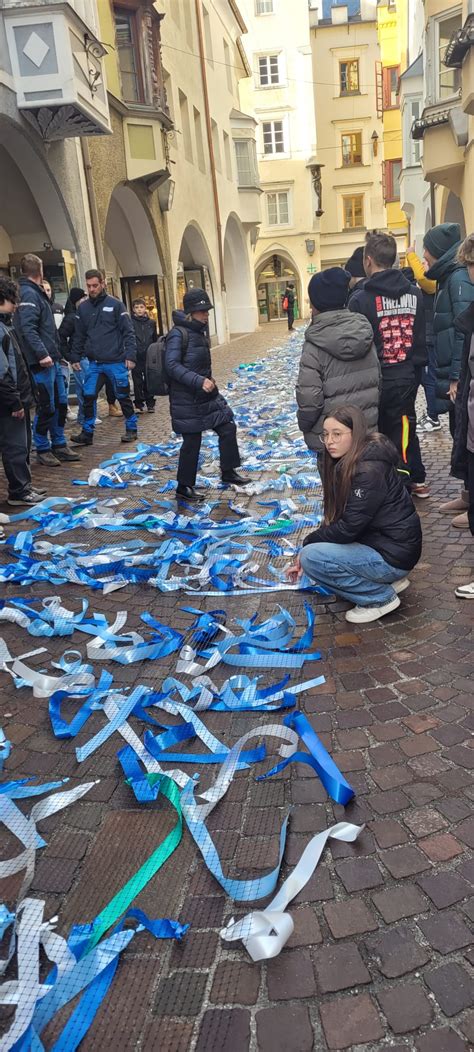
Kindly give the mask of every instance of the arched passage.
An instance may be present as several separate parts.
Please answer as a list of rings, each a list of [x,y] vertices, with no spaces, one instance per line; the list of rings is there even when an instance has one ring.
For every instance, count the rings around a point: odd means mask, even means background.
[[[282,302],[287,282],[293,283],[295,290],[295,319],[301,315],[301,284],[297,266],[288,254],[276,246],[274,251],[265,254],[256,264],[256,280],[259,318],[260,322],[279,320],[286,317],[282,309]]]
[[[442,222],[447,222],[458,223],[461,229],[461,237],[465,239],[466,233],[466,225],[462,201],[458,196],[451,191],[449,191],[443,203],[444,205]]]
[[[34,252],[42,257],[45,273],[62,303],[67,297],[68,284],[78,284],[75,269],[75,258],[78,248],[72,225],[66,207],[53,176],[43,158],[34,148],[25,134],[11,120],[0,118],[0,199],[3,203],[0,219],[0,270],[10,272],[14,277],[18,276],[21,256],[26,252]]]
[[[154,226],[144,206],[132,188],[125,185],[119,185],[114,190],[109,204],[105,230],[104,250],[106,273],[109,285],[114,294],[122,297],[130,310],[134,299],[143,298],[150,316],[156,321],[159,331],[163,332],[166,327],[166,309],[162,260]]]
[[[247,249],[244,232],[240,220],[232,213],[227,222],[224,240],[224,268],[226,287],[226,298],[229,333],[234,334],[254,331],[256,326],[256,315],[252,282]]]
[[[205,289],[216,309],[210,312],[209,321],[209,330],[211,337],[216,335],[217,331],[221,332],[220,304],[216,304],[216,295],[217,289],[211,256],[205,239],[197,224],[191,223],[185,228],[182,238],[178,259],[177,284],[177,307],[182,310],[184,293],[192,287],[201,287]]]

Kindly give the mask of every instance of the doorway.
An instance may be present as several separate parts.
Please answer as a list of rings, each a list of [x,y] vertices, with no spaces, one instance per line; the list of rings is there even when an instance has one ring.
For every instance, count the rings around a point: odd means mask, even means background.
[[[291,265],[281,257],[274,255],[263,266],[257,278],[257,293],[259,316],[259,323],[286,319],[286,314],[283,310],[282,305],[287,283],[293,284],[295,296],[294,313],[295,320],[300,316],[299,307],[299,283],[295,272]]]
[[[130,313],[132,312],[132,303],[137,299],[144,299],[149,317],[155,322],[159,335],[164,334],[162,307],[161,305],[164,301],[164,279],[155,275],[147,276],[134,276],[121,278],[121,288],[122,298]]]

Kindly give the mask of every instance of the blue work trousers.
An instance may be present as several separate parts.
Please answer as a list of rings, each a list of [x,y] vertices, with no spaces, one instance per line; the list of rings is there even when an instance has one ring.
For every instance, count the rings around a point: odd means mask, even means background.
[[[129,373],[124,363],[100,363],[89,359],[89,364],[83,384],[83,393],[84,415],[83,429],[86,433],[93,434],[97,412],[97,398],[100,391],[108,379],[113,387],[115,397],[119,402],[125,421],[126,430],[137,432],[137,417],[134,411],[130,393]]]
[[[33,425],[33,436],[35,447],[38,452],[43,452],[66,445],[66,439],[64,433],[64,426],[67,414],[67,394],[60,362],[55,362],[48,368],[37,367],[30,369],[34,384],[37,407]]]

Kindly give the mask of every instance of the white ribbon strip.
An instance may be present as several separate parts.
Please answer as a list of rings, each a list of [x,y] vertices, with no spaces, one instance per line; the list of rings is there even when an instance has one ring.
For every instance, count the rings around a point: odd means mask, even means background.
[[[365,826],[358,826],[345,822],[341,822],[314,836],[305,849],[298,863],[277,894],[265,910],[252,912],[236,922],[232,919],[221,932],[221,938],[228,943],[241,939],[253,961],[267,960],[278,955],[290,937],[294,929],[294,923],[291,915],[285,912],[288,905],[307,883],[317,866],[328,839],[331,838],[346,842],[354,842]]]

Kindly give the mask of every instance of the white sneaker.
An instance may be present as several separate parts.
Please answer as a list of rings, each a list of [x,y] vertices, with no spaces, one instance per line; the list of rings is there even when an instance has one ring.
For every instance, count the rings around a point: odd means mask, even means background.
[[[392,582],[392,586],[396,593],[398,594],[402,592],[407,589],[410,585],[410,578],[406,577],[396,581]]]
[[[417,420],[416,429],[416,433],[420,433],[425,431],[425,426],[428,418],[424,415],[418,422]]]
[[[459,586],[455,591],[455,595],[459,598],[470,599],[474,599],[474,582],[464,585]]]
[[[100,425],[102,423],[102,419],[100,417],[96,417],[95,421],[95,425]]]
[[[374,621],[390,613],[399,607],[402,604],[397,594],[392,600],[380,606],[357,606],[347,611],[345,617],[348,622],[362,624]]]
[[[424,426],[423,430],[427,433],[437,431],[441,429],[441,423],[438,418],[438,420],[434,420],[428,416],[427,416],[424,422]]]

